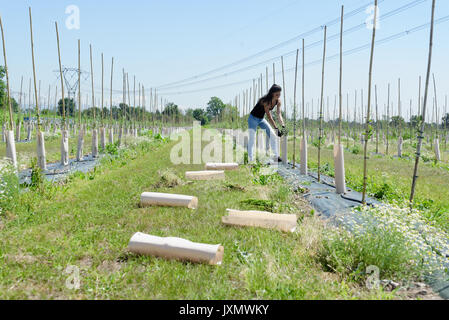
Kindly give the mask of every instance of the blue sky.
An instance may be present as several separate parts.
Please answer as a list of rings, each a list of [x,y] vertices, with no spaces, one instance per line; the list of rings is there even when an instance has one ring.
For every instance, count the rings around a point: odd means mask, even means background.
[[[93,45],[96,98],[100,98],[101,78],[101,52],[105,57],[105,87],[109,89],[111,56],[115,58],[114,90],[122,90],[122,67],[129,73],[131,84],[134,76],[147,90],[210,71],[267,49],[339,17],[341,4],[348,13],[371,2],[362,0],[280,0],[276,1],[258,0],[218,0],[112,1],[74,1],[26,1],[16,0],[3,3],[0,10],[6,34],[8,61],[13,92],[19,91],[21,75],[25,80],[24,91],[28,92],[28,80],[32,76],[28,14],[28,6],[32,6],[37,75],[42,84],[41,97],[46,99],[49,84],[53,95],[58,81],[54,71],[58,69],[56,39],[54,22],[58,21],[60,32],[62,64],[69,67],[77,67],[77,40],[81,38],[82,52],[82,69],[89,71],[89,44]],[[397,80],[401,77],[403,114],[407,117],[410,98],[415,111],[418,92],[418,77],[425,74],[427,61],[429,29],[426,28],[395,40],[377,45],[375,51],[373,80],[379,91],[379,106],[383,111],[388,81],[392,86],[393,109],[397,104]],[[280,59],[245,71],[223,76],[232,71],[293,52],[301,44],[298,40],[242,63],[198,79],[206,81],[188,86],[166,88],[160,92],[164,100],[175,102],[183,108],[204,107],[211,96],[217,96],[228,102],[244,90],[251,88],[253,79],[258,77],[269,65],[271,78],[272,63],[276,62],[276,72],[280,71]],[[388,16],[389,12],[415,1],[411,0],[385,0],[380,3],[381,26],[377,34],[379,40],[426,23],[430,20],[431,0],[417,1],[416,5],[395,15]],[[437,81],[438,105],[444,109],[444,95],[449,92],[449,62],[447,58],[449,47],[449,21],[436,25],[433,67]],[[366,99],[368,73],[369,49],[344,57],[344,96],[349,91],[352,110],[355,90],[364,90]],[[306,102],[316,104],[320,91],[321,64],[306,66]],[[338,88],[338,58],[326,63],[325,97],[329,96],[332,111]],[[371,30],[363,28],[344,35],[344,51],[370,43]],[[80,10],[80,30],[69,30],[64,26],[68,16],[65,11],[68,5],[77,5]],[[365,22],[369,15],[363,11],[345,20],[345,30]],[[306,51],[306,63],[321,59],[323,45],[319,43]],[[286,99],[289,106],[293,98],[293,72],[286,72]],[[436,19],[449,15],[449,1],[437,0]],[[329,40],[328,45],[328,57],[338,53],[339,40]],[[306,45],[323,39],[322,30],[305,37]],[[90,83],[88,79],[82,84],[83,103],[90,94]],[[293,68],[296,57],[291,54],[285,57],[285,69]],[[328,27],[328,36],[336,35],[339,31],[339,23]],[[239,84],[210,90],[201,90],[231,83]],[[114,103],[122,100],[119,92],[114,94]],[[214,76],[222,76],[215,79],[207,79]],[[277,73],[277,82],[281,82]],[[109,91],[106,96],[109,101]]]

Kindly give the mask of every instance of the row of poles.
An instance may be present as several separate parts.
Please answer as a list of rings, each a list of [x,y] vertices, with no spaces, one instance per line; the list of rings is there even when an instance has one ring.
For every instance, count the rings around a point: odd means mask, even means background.
[[[120,146],[123,136],[130,134],[137,136],[143,125],[152,123],[154,129],[156,129],[156,119],[154,110],[159,111],[159,96],[155,89],[150,91],[150,101],[151,119],[146,115],[145,87],[139,83],[138,88],[138,102],[139,108],[136,107],[136,80],[134,76],[134,107],[131,107],[131,99],[129,75],[123,70],[123,96],[122,103],[118,109],[122,114],[121,119],[113,118],[113,91],[114,57],[111,64],[110,101],[109,120],[104,116],[105,107],[104,102],[104,57],[101,53],[101,93],[100,114],[96,113],[95,96],[92,45],[90,45],[91,106],[93,120],[90,124],[92,129],[92,157],[96,158],[99,154],[98,141],[97,118],[100,118],[100,140],[101,148],[104,149],[106,144],[106,129],[105,122],[109,122],[108,143],[114,143],[114,133],[118,135],[118,145]],[[42,126],[40,106],[40,81],[38,91],[34,47],[32,12],[29,7],[29,17],[33,81],[35,113],[36,117],[37,163],[42,170],[46,170],[46,162],[44,132]],[[6,157],[12,161],[13,166],[17,168],[17,159],[14,135],[14,129],[20,130],[20,108],[22,101],[23,78],[22,76],[19,103],[19,126],[15,129],[11,95],[4,30],[2,21],[0,16],[0,21],[7,88],[6,92],[9,115],[7,130],[4,135],[6,146]],[[58,55],[60,85],[62,110],[61,115],[61,164],[66,166],[69,162],[69,128],[70,124],[67,120],[70,116],[66,104],[66,99],[62,61],[61,56],[59,31],[57,21],[55,27]],[[77,161],[82,161],[84,157],[83,152],[85,131],[89,125],[89,121],[83,124],[81,106],[81,41],[78,39],[78,97],[78,115],[74,114],[75,122],[77,117],[79,131],[77,151]],[[31,118],[31,80],[30,78],[28,137],[30,141],[30,132],[32,127]],[[161,122],[166,120],[162,111],[163,101],[161,96],[160,107]],[[55,99],[55,110],[57,107],[57,92],[56,88]],[[53,125],[56,129],[56,111]],[[73,131],[76,135],[76,127],[74,123]],[[48,102],[50,104],[50,87]],[[15,136],[20,136],[20,132]],[[139,128],[136,127],[139,122]]]
[[[372,30],[368,77],[368,99],[366,112],[364,115],[363,96],[363,89],[362,94],[361,121],[364,127],[362,140],[363,146],[363,182],[362,203],[366,205],[368,158],[368,144],[373,132],[373,124],[375,124],[377,136],[379,132],[379,125],[377,95],[377,86],[373,86],[373,68],[378,15],[378,0],[374,0],[374,22]],[[436,0],[432,0],[429,49],[426,79],[424,89],[424,96],[421,102],[421,76],[419,81],[418,115],[415,119],[419,126],[418,131],[415,163],[414,168],[411,191],[409,200],[411,205],[413,204],[418,176],[418,171],[421,155],[425,129],[427,124],[428,109],[427,107],[430,81]],[[337,142],[334,147],[334,157],[336,192],[340,194],[346,193],[344,162],[344,151],[342,142],[343,124],[343,96],[342,91],[343,69],[343,45],[344,5],[341,10],[339,63],[338,112]],[[324,26],[323,54],[322,59],[321,82],[318,116],[318,181],[321,181],[321,158],[324,135],[324,94],[327,33],[327,26]],[[235,95],[234,103],[242,116],[249,115],[251,106],[263,95],[263,76],[261,73],[257,80],[253,80],[253,87]],[[305,79],[304,65],[305,55],[305,40],[302,38],[302,124],[299,131],[302,136],[300,144],[300,172],[304,175],[308,175],[307,164],[307,142],[305,93],[304,89]],[[297,98],[298,62],[301,50],[297,49],[294,81],[293,116],[293,166],[296,168]],[[398,78],[398,119],[399,123],[398,132],[398,157],[402,155],[402,138],[401,82]],[[433,75],[434,93],[433,118],[436,122],[435,131],[435,149],[439,151],[439,127],[436,85],[435,77]],[[390,84],[388,90],[386,137],[388,155],[388,145],[390,114]],[[282,80],[285,89],[284,66],[283,57],[281,57]],[[349,114],[349,96],[348,94],[347,120],[349,132],[350,123]],[[266,67],[266,88],[269,88],[269,80],[268,67]],[[357,110],[355,110],[353,125],[357,126]],[[273,64],[273,83],[276,83],[275,73],[275,64]],[[410,129],[412,133],[412,112],[410,108]],[[372,102],[373,91],[375,91],[375,105],[374,109]],[[378,135],[376,141],[376,154],[379,150]],[[445,113],[447,118],[447,98],[446,96]],[[312,102],[312,116],[307,120],[314,119]],[[354,98],[357,105],[357,90]],[[439,152],[436,152],[437,161],[439,161]],[[373,113],[377,114],[374,120]],[[432,130],[432,121],[429,126]],[[328,111],[328,118],[331,118]],[[448,128],[446,123],[444,128]]]

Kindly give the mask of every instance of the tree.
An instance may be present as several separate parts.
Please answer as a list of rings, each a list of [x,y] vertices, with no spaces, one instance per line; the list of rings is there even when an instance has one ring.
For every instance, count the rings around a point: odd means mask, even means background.
[[[206,112],[202,109],[199,108],[194,110],[192,114],[194,119],[201,122],[201,125],[205,125],[210,122]]]
[[[180,111],[179,110],[178,105],[177,105],[173,103],[168,103],[165,108],[163,112],[164,115],[172,116],[176,116],[179,115]]]
[[[74,116],[75,108],[75,103],[74,99],[65,98],[64,100],[65,106],[65,116],[68,117]],[[58,115],[61,116],[63,115],[63,108],[62,99],[60,99],[58,103]]]
[[[391,118],[391,122],[390,125],[396,128],[400,127],[398,126],[405,127],[405,123],[404,118],[403,118],[399,116],[394,116]]]
[[[411,120],[411,124],[413,128],[418,128],[420,125],[422,120],[422,116],[419,116],[416,115],[412,116]]]
[[[222,113],[225,108],[225,104],[217,97],[212,97],[210,101],[208,102],[208,106],[206,112],[209,118],[210,119],[220,117]]]

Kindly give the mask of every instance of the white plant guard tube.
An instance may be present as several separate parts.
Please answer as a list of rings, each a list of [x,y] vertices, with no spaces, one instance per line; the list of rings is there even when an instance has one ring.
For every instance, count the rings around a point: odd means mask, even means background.
[[[239,165],[238,163],[206,163],[205,167],[207,171],[208,170],[234,170],[238,169]]]
[[[95,129],[93,129],[92,132],[92,157],[94,158],[98,157],[98,131]]]
[[[220,180],[225,179],[225,171],[211,170],[209,171],[190,171],[185,173],[186,179],[191,180]]]
[[[106,132],[104,127],[101,127],[100,130],[100,148],[104,150],[106,146]]]
[[[190,209],[196,209],[198,206],[198,198],[196,197],[183,195],[160,193],[149,192],[145,192],[141,194],[141,207],[154,206],[158,206],[181,207],[186,207]]]
[[[77,158],[76,158],[78,162],[82,160],[83,160],[84,156],[83,154],[84,140],[84,129],[82,128],[81,127],[78,136],[77,153]]]
[[[227,210],[228,215],[222,217],[223,224],[231,226],[237,226],[258,227],[268,229],[274,229],[279,230],[285,232],[294,232],[297,227],[297,216],[294,214],[276,214],[267,212],[259,211],[243,211],[228,209]]]
[[[344,154],[343,145],[339,144],[335,144],[337,145],[334,145],[334,161],[335,175],[335,179],[336,193],[339,194],[345,194],[346,192],[345,173],[344,158]]]
[[[68,165],[69,161],[69,131],[67,130],[62,130],[61,147],[61,165],[66,166]]]
[[[402,158],[403,142],[403,138],[401,137],[399,137],[398,142],[398,157],[401,158]]]
[[[284,165],[288,164],[288,137],[289,136],[285,135],[281,138],[282,154],[282,162]]]
[[[439,139],[435,139],[434,146],[435,144],[435,153],[436,161],[438,162],[442,161],[441,160],[440,146]]]
[[[305,133],[301,141],[300,150],[300,171],[301,175],[308,175],[308,153],[307,138],[307,134]]]
[[[115,129],[111,128],[109,130],[109,137],[108,142],[109,144],[113,144],[114,142],[114,138],[113,140],[114,134],[114,130]]]
[[[194,262],[197,263],[203,263],[211,265],[221,265],[224,253],[224,247],[219,244],[215,245],[195,243],[185,239],[170,237],[164,238],[150,235],[138,232],[133,235],[128,246],[128,251],[138,254],[159,257],[169,259]]]
[[[14,132],[12,131],[6,131],[6,136],[5,140],[6,144],[6,156],[11,162],[15,169],[16,167],[17,169],[17,156],[16,152],[15,139]]]
[[[45,146],[44,133],[40,131],[38,131],[37,134],[37,163],[41,170],[47,170],[46,161],[46,153]]]

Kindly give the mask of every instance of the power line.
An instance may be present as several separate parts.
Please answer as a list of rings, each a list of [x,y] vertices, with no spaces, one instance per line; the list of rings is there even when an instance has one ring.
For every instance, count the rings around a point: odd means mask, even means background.
[[[296,49],[286,53],[264,61],[223,74],[208,78],[196,81],[178,85],[168,86],[160,90],[171,90],[177,88],[188,86],[214,80],[232,75],[238,73],[243,72],[280,59],[282,57],[287,57],[296,54]],[[409,3],[382,15],[379,21],[383,21],[387,19],[412,8],[420,4],[429,1],[427,0],[415,0]],[[366,22],[362,22],[364,23],[359,24],[344,31],[343,34],[349,34],[359,30],[366,27]],[[309,49],[320,45],[324,42],[322,39],[305,46],[305,49]],[[340,34],[336,33],[328,38],[328,41],[339,39]]]
[[[376,41],[376,44],[380,45],[397,39],[402,38],[408,35],[424,29],[430,26],[430,22],[407,30]],[[243,84],[251,82],[253,78],[240,81],[226,84],[212,87],[194,90],[178,92],[162,93],[165,95],[177,95],[193,93],[212,90]],[[343,53],[343,56],[345,56],[353,54],[369,48],[371,44],[367,44],[348,50]],[[435,25],[443,23],[449,21],[449,15],[436,20]],[[323,59],[319,59],[308,63],[303,66],[307,67],[321,63]],[[326,58],[326,61],[330,61],[339,57],[339,53]],[[285,72],[289,72],[294,70],[296,68],[290,68],[285,70]],[[279,72],[275,73],[279,75]]]
[[[295,37],[285,41],[279,44],[269,48],[261,51],[237,61],[221,67],[212,70],[204,73],[181,80],[156,87],[156,89],[161,89],[161,88],[170,86],[184,82],[194,80],[219,71],[235,66],[271,51],[285,46],[290,43],[309,36],[322,30],[322,25],[313,29],[303,33]],[[343,17],[348,18],[354,16],[363,11],[366,10],[367,6],[372,5],[371,0],[370,2],[348,13]],[[341,18],[339,17],[325,23],[328,27],[333,25],[339,23]],[[380,0],[379,3],[381,3],[386,0]]]

